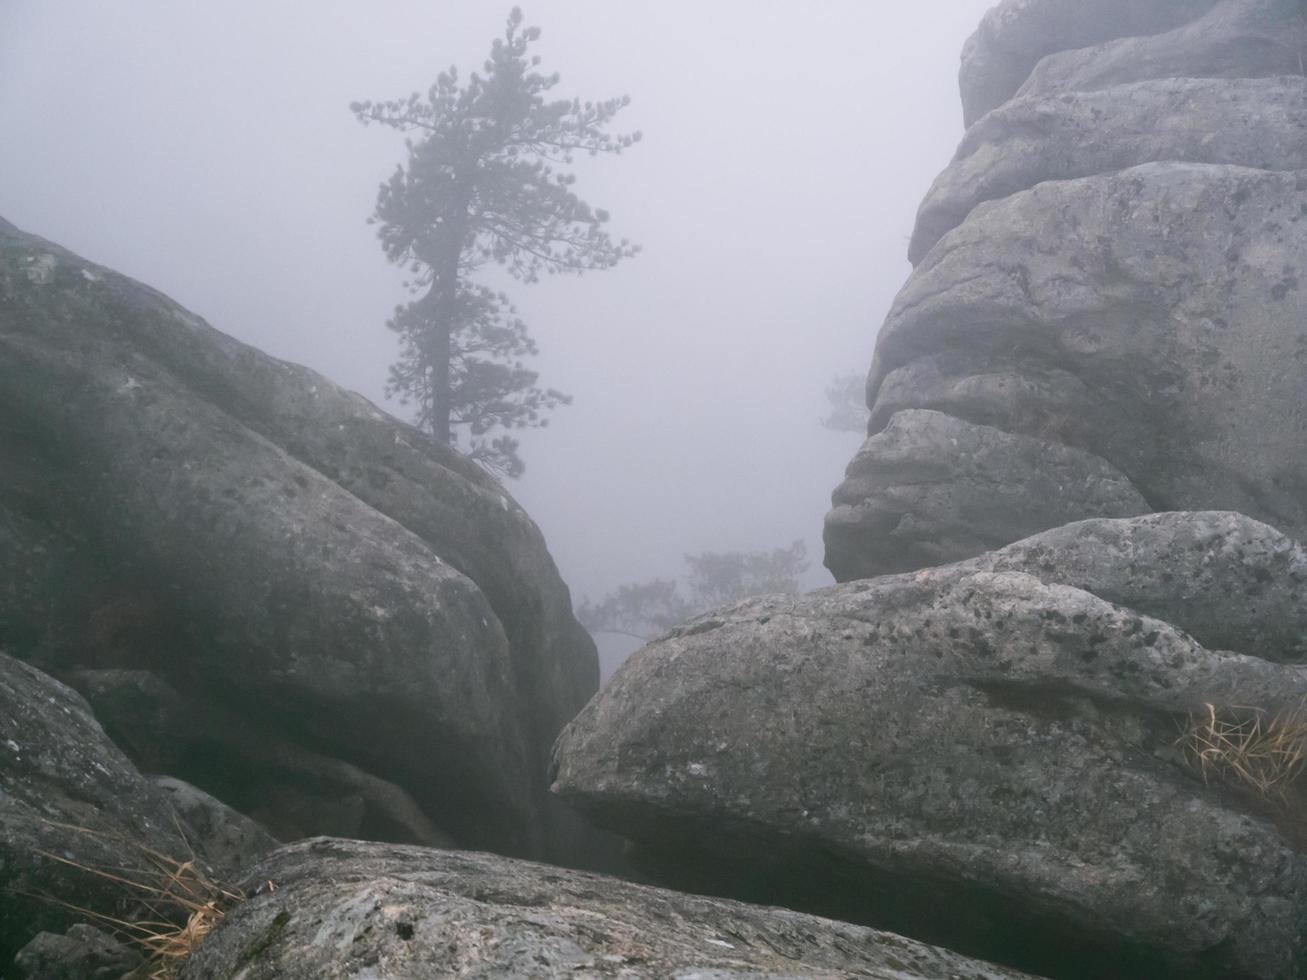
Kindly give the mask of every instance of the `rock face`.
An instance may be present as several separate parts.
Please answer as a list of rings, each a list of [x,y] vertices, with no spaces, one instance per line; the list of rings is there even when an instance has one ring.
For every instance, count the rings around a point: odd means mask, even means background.
[[[172,772],[227,799],[249,770],[269,771],[299,794],[277,812],[310,833],[316,808],[352,834],[383,823],[397,839],[420,839],[410,827],[441,828],[463,843],[529,854],[548,853],[564,830],[552,823],[543,776],[548,744],[598,685],[594,645],[572,617],[569,597],[534,525],[496,482],[459,457],[304,368],[270,358],[220,333],[156,292],[0,222],[0,639],[14,654],[140,705],[159,731],[190,733],[180,745],[161,742],[139,723],[135,733],[142,756],[175,756]]]
[[[848,584],[798,597],[764,597],[701,617],[637,653],[564,733],[556,747],[556,792],[635,843],[641,867],[668,883],[862,921],[980,957],[1059,977],[1289,977],[1307,969],[1307,837],[1298,816],[1307,794],[1287,777],[1260,795],[1216,760],[1201,774],[1184,738],[1199,736],[1210,705],[1219,724],[1248,721],[1250,705],[1261,708],[1263,725],[1301,710],[1307,687],[1307,553],[1276,530],[1235,513],[1199,513],[1088,521],[1048,532],[968,562]]]
[[[246,980],[313,980],[365,976],[383,980],[423,980],[454,976],[558,978],[659,977],[702,980],[864,977],[892,980],[967,978],[998,980],[1019,975],[888,934],[787,911],[677,894],[621,881],[483,854],[317,839],[283,848],[251,872],[250,885],[271,881],[277,886],[236,907],[182,968],[181,980],[241,975]]]
[[[85,702],[73,691],[35,669],[0,653],[0,970],[6,971],[18,950],[40,930],[57,931],[82,918],[69,904],[92,909],[103,915],[128,917],[139,912],[138,898],[128,890],[88,869],[108,869],[144,881],[157,881],[156,870],[142,849],[147,847],[184,861],[193,854],[206,858],[202,843],[185,839],[166,793],[144,778],[104,734]]]
[[[993,9],[963,55],[963,93],[971,128],[922,206],[910,251],[916,267],[882,329],[868,380],[870,435],[835,495],[826,526],[826,564],[840,581],[963,559],[1072,519],[1176,510],[1233,509],[1297,535],[1307,532],[1307,302],[1302,256],[1307,253],[1307,103],[1307,8],[1298,0],[1184,0],[1150,3],[1008,0]]]

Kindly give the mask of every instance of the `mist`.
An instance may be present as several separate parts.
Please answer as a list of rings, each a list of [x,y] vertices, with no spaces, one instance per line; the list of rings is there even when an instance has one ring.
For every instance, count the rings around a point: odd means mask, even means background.
[[[598,597],[624,582],[679,575],[686,552],[770,549],[802,538],[809,548],[808,588],[832,581],[821,565],[821,516],[860,437],[821,428],[825,386],[835,374],[866,371],[879,323],[908,270],[905,254],[915,207],[962,133],[955,79],[958,51],[991,0],[962,0],[903,7],[854,1],[624,4],[586,0],[539,0],[523,5],[527,23],[541,27],[544,68],[562,73],[558,96],[592,99],[631,95],[614,129],[643,131],[644,141],[619,157],[578,161],[580,197],[612,212],[612,231],[641,244],[643,253],[613,270],[508,287],[542,352],[532,364],[544,384],[574,396],[545,429],[522,433],[526,475],[507,486],[540,526],[574,598]],[[476,70],[503,25],[508,6],[461,0],[426,2],[189,5],[142,1],[7,0],[0,10],[0,216],[163,291],[221,329],[274,355],[305,364],[404,417],[382,390],[397,344],[383,322],[407,296],[368,224],[378,185],[404,157],[401,137],[357,124],[347,104],[425,90],[444,67]]]

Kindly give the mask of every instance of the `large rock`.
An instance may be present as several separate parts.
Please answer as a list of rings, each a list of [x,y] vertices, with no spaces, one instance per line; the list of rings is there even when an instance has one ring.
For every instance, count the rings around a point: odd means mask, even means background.
[[[1146,79],[1177,78],[1255,78],[1304,75],[1307,58],[1307,10],[1300,0],[1222,0],[1214,6],[1204,0],[1191,4],[1195,13],[1210,7],[1204,15],[1170,31],[1144,36],[1127,36],[1130,32],[1114,32],[1114,39],[1095,46],[1068,45],[1040,61],[1018,91],[1017,96],[1089,91]]]
[[[1217,4],[1217,0],[1004,0],[987,13],[975,34],[968,41],[963,52],[960,79],[965,122],[968,126],[1015,94],[1041,59],[1059,51],[1082,48],[1118,38],[1164,32],[1195,19]]]
[[[1017,974],[882,932],[786,911],[678,894],[621,881],[483,854],[317,839],[283,848],[250,872],[249,891],[269,881],[276,885],[235,908],[183,966],[179,980],[201,980],[238,975],[246,980],[317,980],[365,976],[379,980],[423,980],[455,976],[556,978],[657,977],[704,980],[865,977],[887,980],[1016,979]]]
[[[0,621],[17,652],[57,669],[153,671],[177,690],[321,758],[333,759],[408,793],[432,821],[468,844],[542,855],[560,840],[542,779],[548,744],[598,684],[594,646],[572,617],[569,598],[535,526],[496,482],[466,460],[304,368],[270,358],[225,336],[156,292],[0,222],[0,509],[23,553],[7,562],[76,588],[62,606],[25,609],[31,590],[0,591]],[[208,774],[240,772],[240,759],[217,759]],[[178,774],[205,787],[204,768]]]
[[[1008,196],[1047,180],[1064,180],[1117,171],[1148,162],[1167,161],[1239,165],[1268,170],[1307,170],[1307,77],[1279,77],[1260,79],[1162,79],[1119,85],[1092,92],[1017,98],[987,115],[969,129],[952,164],[936,180],[921,207],[909,252],[910,261],[918,263],[944,234],[959,225],[978,204]]]
[[[1067,487],[1055,505],[1027,464],[990,474],[999,492],[978,483],[959,443],[915,448],[921,477],[910,496],[883,489],[897,484],[902,451],[885,452],[882,432],[896,414],[925,409],[1041,442],[1037,455],[1057,460],[1068,446],[1094,462],[1094,473],[1112,473],[1152,510],[1236,509],[1297,535],[1307,530],[1307,354],[1301,326],[1307,315],[1301,256],[1307,253],[1307,174],[1222,165],[1157,163],[1076,180],[1050,182],[977,208],[929,252],[900,294],[880,335],[869,381],[872,436],[853,464],[826,524],[826,564],[839,580],[910,569],[929,563],[966,558],[993,544],[993,528],[1039,529],[1030,522],[1102,515],[1098,483]],[[919,500],[948,499],[942,513],[923,510]],[[915,541],[940,541],[932,554],[923,554]],[[969,539],[954,527],[959,516],[974,531]],[[1009,503],[1002,513],[993,504],[1000,496]]]
[[[631,838],[644,869],[677,886],[788,905],[887,928],[964,952],[1054,976],[1299,977],[1307,962],[1307,841],[1295,813],[1307,800],[1300,784],[1286,781],[1263,797],[1219,767],[1200,774],[1177,741],[1194,717],[1246,721],[1251,706],[1264,709],[1263,721],[1298,710],[1307,696],[1307,672],[1292,662],[1307,659],[1307,558],[1301,548],[1267,526],[1229,513],[1160,515],[1072,524],[966,563],[853,583],[798,597],[764,597],[701,617],[637,653],[564,733],[556,747],[556,791],[601,823]]]
[[[1024,464],[1001,474],[966,457],[978,426],[1043,440],[1045,456],[1079,450],[1132,486],[1150,509],[1237,509],[1299,535],[1307,528],[1307,445],[1302,254],[1307,254],[1307,81],[1307,9],[1300,0],[1089,0],[1007,0],[991,10],[963,53],[962,92],[969,129],[951,166],[938,178],[922,206],[909,251],[916,268],[882,328],[868,382],[871,439],[853,463],[827,522],[827,565],[840,581],[960,559],[1065,519],[1104,514],[1094,489],[1069,488],[1055,504],[1044,495],[1048,482]],[[881,436],[895,414],[923,410],[951,414],[967,432],[951,453],[916,435],[920,417],[904,418],[888,455]],[[927,477],[911,487],[897,479],[905,446]],[[999,481],[995,488],[979,484],[976,470]],[[995,513],[998,496],[1013,506]]]
[[[906,410],[894,414],[884,429],[868,438],[847,469],[845,480],[832,497],[834,506],[826,520],[827,562],[841,579],[942,563],[961,555],[979,553],[1041,530],[1088,516],[1124,517],[1148,512],[1151,508],[1127,477],[1095,454],[990,426],[973,424],[936,411]]]
[[[96,872],[109,872],[144,883],[160,884],[159,870],[146,851],[163,853],[178,861],[207,857],[201,841],[186,840],[166,793],[144,778],[104,734],[85,702],[73,691],[30,666],[0,653],[0,972],[8,976],[8,966],[19,949],[40,931],[58,931],[86,916],[76,909],[89,909],[100,915],[129,919],[141,914],[141,895]]]

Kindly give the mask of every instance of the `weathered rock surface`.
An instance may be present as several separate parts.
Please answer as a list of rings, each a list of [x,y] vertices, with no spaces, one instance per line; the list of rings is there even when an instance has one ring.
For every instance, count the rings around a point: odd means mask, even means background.
[[[235,876],[265,854],[277,847],[279,842],[257,823],[201,790],[181,780],[164,776],[155,776],[150,781],[163,791],[177,816],[181,831],[191,845],[205,855],[211,864],[220,869],[224,878]]]
[[[855,461],[826,522],[826,563],[839,580],[906,570],[926,563],[966,558],[993,544],[993,528],[1037,529],[1031,520],[1099,516],[1098,484],[1066,487],[1056,505],[1046,499],[1036,463],[991,473],[999,488],[977,486],[973,464],[958,448],[916,434],[924,409],[1042,442],[1035,455],[1056,459],[1068,446],[1098,460],[1099,472],[1116,472],[1152,510],[1229,509],[1249,514],[1295,535],[1307,530],[1307,387],[1307,291],[1300,287],[1301,256],[1307,253],[1307,172],[1274,172],[1236,166],[1159,163],[1077,180],[1047,182],[1013,196],[978,206],[925,257],[899,296],[879,337],[869,385],[872,436]],[[879,434],[898,413],[904,416],[890,445],[918,445],[916,469],[923,474],[910,495],[881,488],[898,486],[901,451],[883,452]],[[923,512],[918,500],[945,500],[937,515]],[[995,498],[1007,498],[1007,513],[995,514]],[[933,554],[922,554],[921,542],[940,541]]]
[[[1184,0],[1137,3],[1114,0],[1006,0],[991,11],[963,54],[962,93],[970,130],[922,205],[909,252],[916,267],[880,334],[868,382],[871,436],[837,493],[826,531],[827,565],[840,581],[962,559],[1055,524],[1104,514],[1099,496],[1071,487],[1052,504],[1040,473],[1021,463],[985,486],[967,455],[967,436],[949,453],[919,429],[922,410],[945,413],[965,424],[1043,440],[1045,456],[1076,449],[1118,474],[1153,511],[1233,508],[1301,536],[1307,529],[1307,381],[1302,255],[1307,254],[1307,8],[1298,0]],[[925,477],[911,488],[897,478],[905,445]],[[896,413],[904,413],[888,451],[882,435]]]
[[[978,204],[1006,197],[1045,181],[1072,179],[1117,171],[1145,163],[1163,161],[1240,165],[1266,170],[1307,171],[1307,77],[1281,77],[1250,79],[1167,78],[1114,86],[1096,91],[1017,98],[985,116],[968,130],[953,162],[935,182],[921,207],[908,255],[917,264],[944,234],[958,226]]]
[[[1043,57],[1062,51],[1083,48],[1119,38],[1165,32],[1196,19],[1218,4],[1220,0],[1150,0],[1146,4],[1132,0],[1004,0],[989,11],[964,48],[960,77],[965,125],[969,125],[1013,96]]]
[[[1127,478],[1101,458],[1077,449],[1049,443],[1037,437],[970,423],[936,411],[906,410],[894,414],[885,428],[866,440],[832,499],[834,506],[827,518],[826,534],[864,575],[884,570],[887,552],[894,556],[889,570],[938,564],[964,554],[975,554],[1050,527],[1088,516],[1129,517],[1152,509]],[[878,556],[876,565],[861,559],[867,553]],[[858,577],[840,565],[841,578]],[[828,564],[836,551],[828,545]]]
[[[1205,14],[1169,31],[1141,36],[1127,36],[1136,32],[1114,32],[1114,39],[1095,46],[1067,45],[1052,51],[1036,65],[1018,91],[1017,96],[1089,91],[1144,79],[1171,78],[1254,78],[1307,75],[1307,10],[1300,0],[1224,0],[1214,5],[1204,1],[1190,5],[1195,13],[1206,10]]]
[[[14,652],[56,670],[145,670],[194,700],[320,759],[331,760],[410,796],[428,820],[469,844],[537,855],[559,848],[566,817],[554,822],[542,775],[549,742],[598,685],[594,646],[571,615],[570,600],[536,528],[497,483],[473,465],[304,368],[276,360],[222,335],[162,295],[0,222],[0,536],[14,544],[2,570],[56,584],[58,600],[31,604],[33,588],[9,584],[0,593],[0,628]],[[229,745],[224,756],[176,774],[207,789],[221,773],[241,772],[242,758]]]
[[[145,881],[157,881],[157,870],[141,848],[150,848],[183,861],[195,854],[206,857],[199,842],[188,842],[179,831],[177,819],[165,793],[144,778],[104,734],[85,702],[73,691],[30,666],[0,653],[0,967],[6,970],[19,949],[41,931],[58,931],[83,917],[68,905],[92,909],[103,915],[130,916],[139,909],[137,895],[87,869],[96,868]]]
[[[414,980],[455,976],[563,978],[577,977],[744,978],[832,978],[852,976],[901,980],[916,978],[1015,978],[1017,974],[881,932],[788,911],[678,894],[598,876],[482,854],[315,838],[277,851],[250,873],[250,886],[270,881],[276,885],[235,908],[183,967],[180,980],[205,980],[238,974],[246,980],[322,980],[360,976]]]
[[[1281,663],[1307,664],[1307,553],[1302,546],[1267,525],[1231,512],[1181,512],[1156,514],[1129,520],[1087,520],[1057,528],[952,567],[954,574],[1009,571],[1031,574],[1047,584],[1065,584],[1173,625],[1209,649],[1231,651]]]
[[[1210,702],[1224,718],[1252,705],[1274,713],[1295,709],[1307,695],[1307,669],[1281,660],[1304,660],[1307,566],[1302,549],[1268,526],[1226,513],[1158,515],[1072,524],[963,564],[847,584],[800,597],[767,596],[701,617],[637,653],[564,733],[556,747],[556,791],[596,820],[633,840],[644,869],[679,887],[785,904],[884,928],[1051,976],[1298,977],[1307,966],[1307,837],[1297,816],[1307,797],[1296,783],[1265,799],[1214,772],[1207,784],[1176,743],[1183,727]]]
[[[122,980],[144,964],[143,957],[132,947],[122,944],[104,932],[84,923],[73,924],[65,934],[42,932],[23,948],[14,961],[15,980]]]

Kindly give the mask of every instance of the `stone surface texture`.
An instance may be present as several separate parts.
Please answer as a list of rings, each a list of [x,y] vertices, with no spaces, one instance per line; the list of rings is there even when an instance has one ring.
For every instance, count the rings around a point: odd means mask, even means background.
[[[111,670],[146,672],[166,682],[161,688],[138,678],[136,693],[154,697],[169,688],[253,733],[399,789],[432,825],[466,844],[541,856],[567,849],[568,817],[548,799],[543,774],[552,737],[597,688],[594,645],[572,616],[570,599],[536,527],[498,483],[467,461],[307,369],[267,356],[220,333],[159,293],[0,222],[0,545],[0,639],[11,652],[55,672]],[[183,747],[179,776],[208,790],[242,769],[241,748],[206,740]],[[143,755],[177,753],[146,739]]]
[[[183,861],[195,854],[205,860],[201,841],[190,842],[180,833],[178,819],[166,793],[147,780],[107,738],[83,699],[70,689],[32,667],[0,653],[0,975],[5,975],[17,951],[41,931],[57,932],[84,917],[69,906],[92,909],[102,915],[130,917],[141,912],[137,895],[91,870],[98,869],[145,881],[158,881],[157,870],[145,852],[146,847]]]
[[[41,932],[20,951],[13,964],[14,980],[134,980],[132,972],[143,967],[144,961],[139,952],[102,931],[84,923],[73,924],[64,934]]]
[[[237,976],[245,980],[323,980],[364,977],[374,980],[434,980],[453,976],[487,978],[677,978],[681,980],[764,980],[859,977],[881,980],[1016,980],[1018,974],[882,932],[793,912],[674,893],[618,880],[490,855],[318,838],[277,850],[251,872],[248,885],[275,884],[233,910],[184,967],[179,980]]]
[[[991,11],[963,54],[962,87],[970,125],[956,156],[924,201],[909,254],[917,265],[881,329],[868,379],[869,436],[834,495],[826,526],[826,564],[840,581],[960,560],[1069,520],[1176,510],[1237,509],[1297,537],[1307,532],[1307,296],[1307,71],[1307,7],[1298,0],[1179,0],[1140,4],[1103,0],[1006,0]]]
[[[1307,836],[1298,816],[1307,796],[1296,782],[1260,797],[1225,768],[1199,773],[1180,736],[1211,704],[1222,719],[1246,720],[1249,705],[1263,709],[1262,722],[1300,710],[1307,693],[1307,564],[1302,548],[1269,526],[1232,513],[1179,513],[1070,524],[963,563],[845,584],[799,597],[767,596],[702,616],[636,653],[558,740],[554,789],[597,821],[634,841],[640,866],[666,883],[861,921],[1052,977],[1289,977],[1307,969]]]

